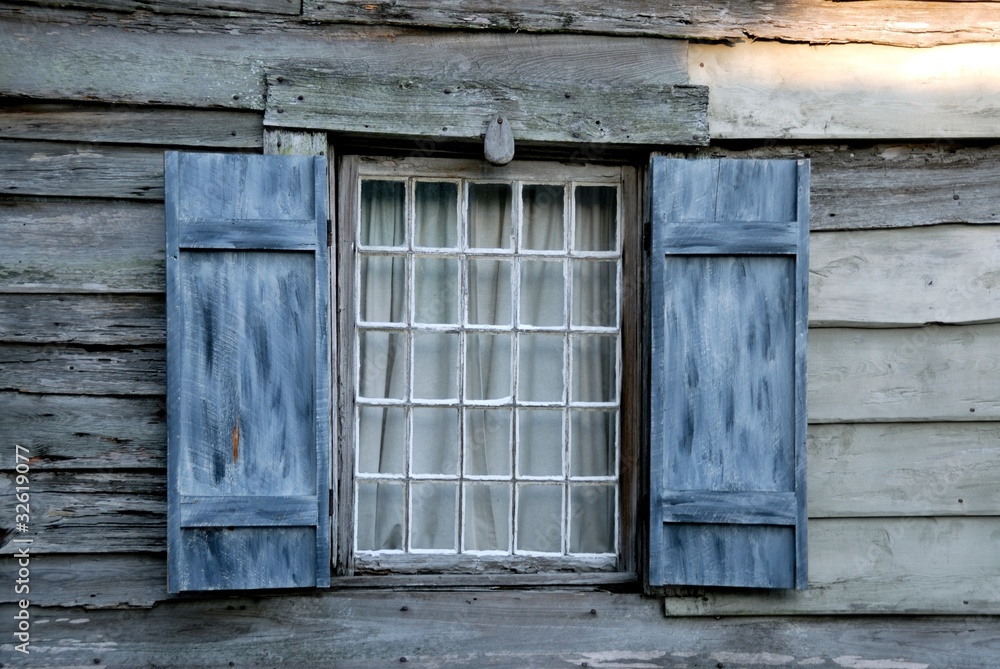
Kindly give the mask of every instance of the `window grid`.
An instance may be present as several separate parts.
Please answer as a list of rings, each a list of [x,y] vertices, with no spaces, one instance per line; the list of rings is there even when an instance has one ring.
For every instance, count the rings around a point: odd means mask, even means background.
[[[360,472],[359,435],[355,439],[355,477],[358,483],[403,483],[403,549],[360,550],[356,552],[375,555],[414,553],[493,555],[589,556],[606,554],[572,553],[572,495],[575,486],[610,485],[614,506],[612,554],[619,551],[619,512],[621,343],[619,323],[621,298],[621,193],[616,184],[569,181],[563,183],[563,249],[523,249],[523,187],[531,181],[483,182],[468,180],[426,179],[384,179],[405,183],[405,244],[398,246],[363,246],[360,225],[355,225],[358,260],[383,256],[401,258],[404,266],[404,322],[362,321],[360,275],[355,282],[356,326],[359,336],[366,332],[392,333],[403,337],[405,395],[400,398],[365,398],[360,393],[361,347],[355,347],[355,426],[363,407],[397,407],[403,409],[404,449],[403,473]],[[424,408],[457,409],[459,443],[457,474],[422,474],[413,471],[413,410]],[[412,547],[413,483],[455,483],[455,540],[451,549],[429,549]],[[520,397],[519,355],[523,335],[561,335],[563,342],[562,399],[549,401],[527,400]],[[468,335],[510,335],[510,396],[499,400],[470,400],[466,387]],[[416,398],[413,380],[416,351],[413,338],[425,333],[457,335],[457,399]],[[510,411],[507,420],[511,438],[507,474],[470,474],[466,463],[467,411],[485,409]],[[500,183],[511,186],[511,248],[485,248],[469,246],[469,183]],[[458,183],[456,248],[418,245],[415,231],[416,183],[423,181]],[[424,258],[455,259],[458,270],[457,323],[425,323],[416,321],[416,260]],[[574,264],[576,260],[615,261],[614,296],[616,312],[615,326],[578,325],[573,306]],[[474,550],[466,548],[466,517],[470,484],[507,484],[507,550]],[[575,341],[581,335],[602,335],[614,337],[614,385],[612,401],[594,402],[571,397]],[[563,325],[543,326],[521,323],[522,262],[560,261],[563,281]],[[470,261],[479,259],[510,262],[511,297],[509,325],[473,324],[469,315]],[[527,550],[518,547],[519,503],[526,486],[559,486],[560,490],[560,547],[558,551]],[[561,423],[561,473],[548,475],[522,474],[519,459],[522,443],[520,425],[524,409],[559,410]],[[611,475],[572,475],[574,438],[570,411],[603,411],[611,413],[614,435],[614,458]],[[577,186],[615,186],[616,233],[613,251],[592,251],[575,249]],[[355,511],[360,506],[359,491],[355,491]],[[537,183],[551,186],[551,179]],[[363,176],[359,181],[380,179]]]

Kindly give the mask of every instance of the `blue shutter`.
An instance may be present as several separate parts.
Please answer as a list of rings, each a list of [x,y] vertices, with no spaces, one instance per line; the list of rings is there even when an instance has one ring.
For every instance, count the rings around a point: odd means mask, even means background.
[[[808,161],[760,160],[680,160],[655,157],[651,164],[652,194],[651,311],[650,586],[691,585],[805,589],[806,585],[805,441],[806,437],[805,380],[808,256]]]
[[[330,356],[328,331],[327,174],[325,157],[198,154],[170,152],[166,154],[168,473],[168,591],[280,588],[329,585],[330,571]]]

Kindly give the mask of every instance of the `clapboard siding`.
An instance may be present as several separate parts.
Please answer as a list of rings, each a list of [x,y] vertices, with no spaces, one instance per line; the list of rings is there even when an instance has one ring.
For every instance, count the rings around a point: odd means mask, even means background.
[[[0,294],[0,343],[61,343],[83,345],[144,346],[166,344],[165,307],[163,295],[124,295],[116,294],[70,295]]]
[[[992,137],[1000,136],[1000,117],[995,113],[1000,87],[994,66],[1000,56],[1000,44],[965,44],[918,50],[858,44],[815,46],[751,41],[732,45],[692,44],[689,53],[691,83],[710,86],[709,122],[712,139],[754,138],[831,139],[935,138]],[[885,6],[874,2],[824,3],[828,6],[847,7],[854,5]],[[968,3],[932,3],[940,7],[969,7]],[[992,4],[993,11],[1000,17],[1000,4]],[[1000,41],[1000,32],[994,32],[994,42]]]
[[[163,200],[163,150],[150,148],[8,140],[0,140],[0,194],[24,196],[37,195],[154,200]]]
[[[665,600],[667,615],[716,615],[849,614],[1000,614],[1000,562],[996,559],[1000,538],[1000,517],[980,518],[934,518],[811,519],[809,535],[810,574],[809,589],[804,591],[740,592],[704,591],[697,596],[669,597]]]
[[[98,395],[163,395],[165,391],[165,352],[162,347],[145,348],[70,347],[59,345],[25,345],[3,344],[0,348],[0,392],[4,390],[37,393]]]
[[[17,292],[24,291],[56,293],[99,292],[163,292],[165,288],[164,204],[122,200],[0,200],[0,272],[0,292]]]
[[[628,35],[652,35],[713,40],[739,41],[747,38],[822,43],[854,41],[919,46],[974,41],[994,41],[1000,26],[1000,7],[989,3],[944,3],[895,0],[872,2],[831,3],[820,0],[791,0],[762,7],[751,0],[734,2],[656,1],[614,6],[595,0],[538,4],[521,0],[500,6],[484,0],[407,0],[390,4],[348,0],[303,0],[303,15],[310,20],[488,30],[601,33]]]
[[[0,432],[9,442],[19,444],[29,449],[31,471],[54,470],[79,470],[160,469],[166,466],[166,443],[165,402],[163,397],[133,398],[63,395],[39,395],[0,391]],[[5,471],[12,471],[15,463],[9,459],[0,464]],[[165,489],[165,477],[161,477],[160,485]]]
[[[808,510],[811,518],[851,517],[966,516],[1000,516],[1000,487],[996,484],[1000,471],[1000,423],[866,423],[810,425],[808,445]]]
[[[104,26],[46,24],[43,29],[28,21],[0,18],[0,93],[16,97],[263,110],[265,89],[264,66],[287,62],[309,62],[377,78],[389,76],[469,76],[486,80],[517,82],[605,82],[622,86],[687,84],[687,44],[655,39],[624,39],[600,36],[472,35],[457,33],[387,33],[385,29],[341,26],[286,29],[284,24],[240,27],[215,24],[193,34],[190,20],[166,29],[128,31]]]
[[[166,599],[166,553],[134,552],[125,553],[32,554],[30,567],[32,580],[46,584],[29,592],[33,606],[43,607],[123,608],[150,607]],[[12,583],[16,580],[17,560],[11,555],[0,555],[0,576]],[[0,589],[0,604],[18,601],[19,597],[12,588]]]
[[[868,324],[882,326],[908,326],[935,323],[979,323],[1000,322],[1000,226],[967,226],[943,225],[903,229],[812,233],[810,241],[811,250],[809,287],[810,325],[817,326]]]
[[[221,111],[85,105],[47,104],[12,104],[0,107],[0,138],[9,139],[112,143],[207,148],[244,149],[259,149],[262,145],[262,114],[250,112]]]
[[[814,329],[809,332],[808,409],[810,421],[816,423],[902,421],[996,420],[1000,413],[1000,325],[946,326],[933,325],[922,328],[898,329],[860,329],[826,328]]]
[[[31,550],[33,554],[54,553],[157,552],[166,550],[166,491],[164,471],[140,472],[119,470],[112,472],[51,471],[30,473],[30,526]],[[0,499],[9,508],[13,508],[14,473],[0,474]],[[18,536],[11,531],[0,543],[0,554],[14,554],[18,546],[9,541]]]

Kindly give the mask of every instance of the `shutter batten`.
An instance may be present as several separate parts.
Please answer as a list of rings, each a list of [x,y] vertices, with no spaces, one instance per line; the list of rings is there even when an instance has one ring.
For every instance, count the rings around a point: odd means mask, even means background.
[[[656,157],[652,160],[651,369],[650,585],[702,585],[769,588],[806,587],[805,414],[806,289],[808,265],[808,162],[765,160],[681,160]]]
[[[169,152],[166,157],[168,434],[168,582],[170,591],[328,586],[330,573],[330,525],[328,491],[330,485],[329,276],[326,242],[327,183],[325,158],[205,154]]]

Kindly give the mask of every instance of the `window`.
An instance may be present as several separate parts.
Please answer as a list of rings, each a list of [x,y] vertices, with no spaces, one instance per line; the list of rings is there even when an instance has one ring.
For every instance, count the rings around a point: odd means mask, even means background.
[[[527,163],[498,169],[445,160],[388,160],[347,158],[341,181],[344,218],[340,227],[342,248],[353,250],[349,258],[341,254],[341,298],[351,300],[342,329],[349,333],[342,354],[351,361],[344,443],[349,445],[341,508],[354,510],[340,538],[353,548],[350,568],[358,572],[399,567],[439,570],[473,563],[477,569],[544,571],[553,569],[614,570],[620,565],[620,424],[622,365],[622,228],[639,224],[622,218],[625,179],[631,170]]]
[[[340,179],[336,289],[332,301],[325,158],[171,153],[166,159],[168,511],[169,591],[327,587],[332,571],[588,571],[610,580],[644,561],[646,584],[785,588],[806,586],[805,439],[806,280],[808,269],[808,165],[805,161],[653,159],[649,170],[649,251],[642,258],[634,170],[549,164],[492,168],[477,162],[345,160]],[[635,534],[646,523],[648,539],[637,560]],[[636,477],[639,461],[649,462],[644,477]],[[639,335],[648,320],[648,343]]]

